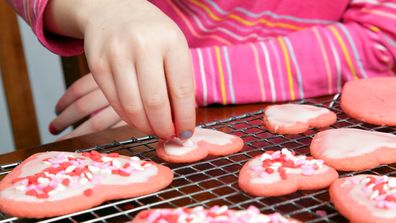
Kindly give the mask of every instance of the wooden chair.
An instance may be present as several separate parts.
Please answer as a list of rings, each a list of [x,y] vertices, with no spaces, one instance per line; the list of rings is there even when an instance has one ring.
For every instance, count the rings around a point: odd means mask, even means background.
[[[31,90],[30,83],[18,26],[17,21],[17,15],[6,2],[0,0],[0,64],[3,86],[5,92],[15,145],[17,149],[38,145],[41,143],[34,105]],[[86,61],[84,55],[70,58],[62,58],[62,62],[66,86],[68,86],[77,79],[88,72]]]

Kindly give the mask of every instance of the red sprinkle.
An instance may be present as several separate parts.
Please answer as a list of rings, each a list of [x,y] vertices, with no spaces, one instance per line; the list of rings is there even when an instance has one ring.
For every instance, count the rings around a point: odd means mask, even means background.
[[[279,167],[278,170],[279,173],[285,173],[286,171],[283,167]]]
[[[116,158],[120,156],[118,153],[111,153],[107,155],[109,157]]]
[[[380,194],[383,194],[384,192],[384,188],[383,188],[385,184],[388,184],[385,182],[381,182],[383,183],[380,183],[376,185],[373,187],[373,191],[378,190]]]
[[[121,176],[130,176],[130,174],[124,171],[121,170],[120,169],[118,174]]]
[[[282,172],[280,172],[280,176],[283,180],[287,179],[287,177],[286,173]]]
[[[293,161],[292,160],[288,160],[282,165],[285,167],[290,168],[294,168],[295,166]]]
[[[372,176],[371,176],[366,177],[370,180],[366,185],[367,186],[373,183],[375,183],[376,179],[376,178]]]
[[[93,190],[92,189],[88,189],[84,191],[84,195],[87,196],[91,196],[93,194]]]
[[[389,196],[386,196],[385,200],[391,202],[396,202],[396,196],[392,195],[387,195]]]
[[[43,188],[43,190],[46,194],[47,193],[53,190],[54,188],[50,186],[47,186]]]
[[[32,189],[27,191],[26,190],[25,194],[31,196],[36,196],[37,195],[37,191]]]
[[[57,174],[59,172],[57,168],[53,167],[49,167],[51,168],[47,168],[47,171],[51,174]]]
[[[163,222],[172,223],[176,223],[180,222],[178,220],[179,216],[174,214],[175,215],[171,215],[163,216],[164,217],[160,219],[162,220],[166,220]]]
[[[65,162],[61,164],[62,169],[64,170],[73,164],[70,163],[72,162]]]
[[[63,179],[61,183],[65,186],[67,187],[68,185],[69,187],[70,181],[68,178],[64,178],[66,179]]]
[[[37,180],[38,178],[35,176],[29,176],[28,179],[29,185],[32,184],[37,184],[38,183]]]
[[[46,193],[40,193],[42,194],[37,194],[36,197],[40,199],[44,199],[49,197],[50,196]]]
[[[130,165],[129,163],[125,163],[123,166],[123,168],[127,168],[131,166]]]
[[[83,152],[82,155],[82,156],[87,157],[89,158],[91,155],[91,154],[87,152]]]
[[[271,165],[271,161],[267,160],[264,160],[262,163],[262,167],[269,167]]]
[[[269,174],[271,174],[275,171],[271,168],[266,168],[265,171]]]

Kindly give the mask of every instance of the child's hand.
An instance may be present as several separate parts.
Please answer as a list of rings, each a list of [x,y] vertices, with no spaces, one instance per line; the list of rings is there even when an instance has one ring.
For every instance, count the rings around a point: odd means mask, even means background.
[[[104,130],[113,127],[117,127],[126,124],[113,109],[108,102],[94,80],[91,74],[87,74],[75,82],[66,90],[65,94],[61,97],[56,106],[56,112],[57,116],[51,123],[49,128],[52,134],[57,134],[67,128],[72,126],[87,117],[87,119],[75,129],[59,139],[64,139],[78,136]]]
[[[185,38],[175,23],[154,6],[144,0],[119,0],[115,1],[97,0],[76,1],[72,0],[53,0],[49,6],[50,14],[46,16],[47,24],[50,30],[64,35],[76,37],[84,36],[86,55],[90,69],[95,80],[109,102],[122,119],[131,125],[148,134],[155,134],[162,138],[169,138],[176,134],[182,138],[190,137],[195,126],[195,103],[191,59]]]

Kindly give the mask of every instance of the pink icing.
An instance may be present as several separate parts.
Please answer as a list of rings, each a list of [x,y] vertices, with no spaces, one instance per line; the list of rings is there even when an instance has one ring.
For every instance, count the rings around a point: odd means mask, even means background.
[[[165,222],[170,223],[187,222],[185,223],[196,222],[204,222],[213,223],[217,222],[238,223],[296,223],[297,221],[292,219],[288,219],[282,216],[278,213],[275,213],[268,215],[261,214],[259,210],[255,207],[251,206],[246,210],[237,211],[235,210],[231,210],[226,206],[215,206],[209,209],[205,209],[201,206],[190,209],[185,208],[169,209],[155,209],[151,210],[147,216],[142,216],[146,219],[147,223],[160,223]]]

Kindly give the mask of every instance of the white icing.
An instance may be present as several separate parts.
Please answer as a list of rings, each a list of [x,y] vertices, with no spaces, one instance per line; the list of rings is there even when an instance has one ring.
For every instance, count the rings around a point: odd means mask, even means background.
[[[330,112],[327,108],[317,107],[311,105],[291,104],[284,104],[282,105],[275,105],[268,107],[265,111],[265,115],[270,123],[277,129],[280,125],[285,126],[290,126],[299,122],[306,122],[319,116]]]
[[[263,177],[258,175],[254,173],[252,173],[250,181],[250,183],[255,184],[269,184],[277,182],[282,180],[279,174],[268,174],[267,176]],[[254,158],[249,164],[248,169],[261,168],[262,168],[262,161],[258,158]],[[286,174],[297,174],[301,175],[304,171],[300,168],[290,168],[284,167]],[[312,175],[320,174],[325,172],[328,171],[328,167],[324,165],[319,169],[314,171]],[[265,172],[264,169],[263,172]]]
[[[169,155],[176,156],[181,156],[193,151],[198,148],[197,142],[204,141],[210,144],[218,145],[223,146],[221,145],[226,145],[232,142],[234,136],[218,131],[210,129],[199,128],[197,127],[194,132],[194,135],[189,139],[183,142],[179,140],[171,140],[164,143],[164,148],[165,152]]]
[[[382,147],[388,147],[386,148],[396,149],[396,136],[388,133],[384,133],[368,131],[358,129],[346,128],[340,129],[333,129],[322,132],[323,136],[319,138],[321,146],[325,148],[323,154],[325,156],[329,158],[337,158],[354,157],[373,152],[378,149]]]
[[[59,191],[50,195],[48,199],[39,199],[34,196],[24,195],[26,193],[17,189],[18,185],[17,183],[0,192],[0,197],[7,199],[24,201],[29,202],[33,202],[54,201],[82,195],[86,189],[93,188],[94,186],[103,185],[124,185],[134,183],[142,183],[147,181],[152,176],[157,175],[158,169],[153,165],[152,165],[143,171],[132,172],[130,176],[123,176],[111,174],[111,172],[106,174],[105,171],[97,172],[94,177],[99,178],[99,182],[95,183],[89,181],[85,178],[81,178],[83,182],[80,181],[74,188],[72,184],[66,188],[62,187],[60,183],[57,189],[60,190]],[[56,156],[60,152],[48,152],[39,155],[21,168],[21,174],[17,177],[25,177],[40,172],[51,165],[48,164],[43,164],[42,160],[48,158]],[[122,165],[130,160],[129,158],[123,158],[119,157],[115,159],[120,161]],[[84,158],[81,154],[71,153],[66,153],[72,155],[77,158]],[[86,164],[89,161],[85,161]]]
[[[396,213],[395,209],[388,209],[380,208],[376,207],[376,203],[370,200],[369,201],[368,193],[364,191],[363,186],[363,185],[359,183],[360,184],[353,184],[354,186],[350,190],[350,195],[354,201],[355,201],[360,205],[365,207],[372,212],[373,215],[377,217],[384,218],[392,218],[396,217]],[[362,176],[356,176],[353,178],[360,177],[364,177]]]

